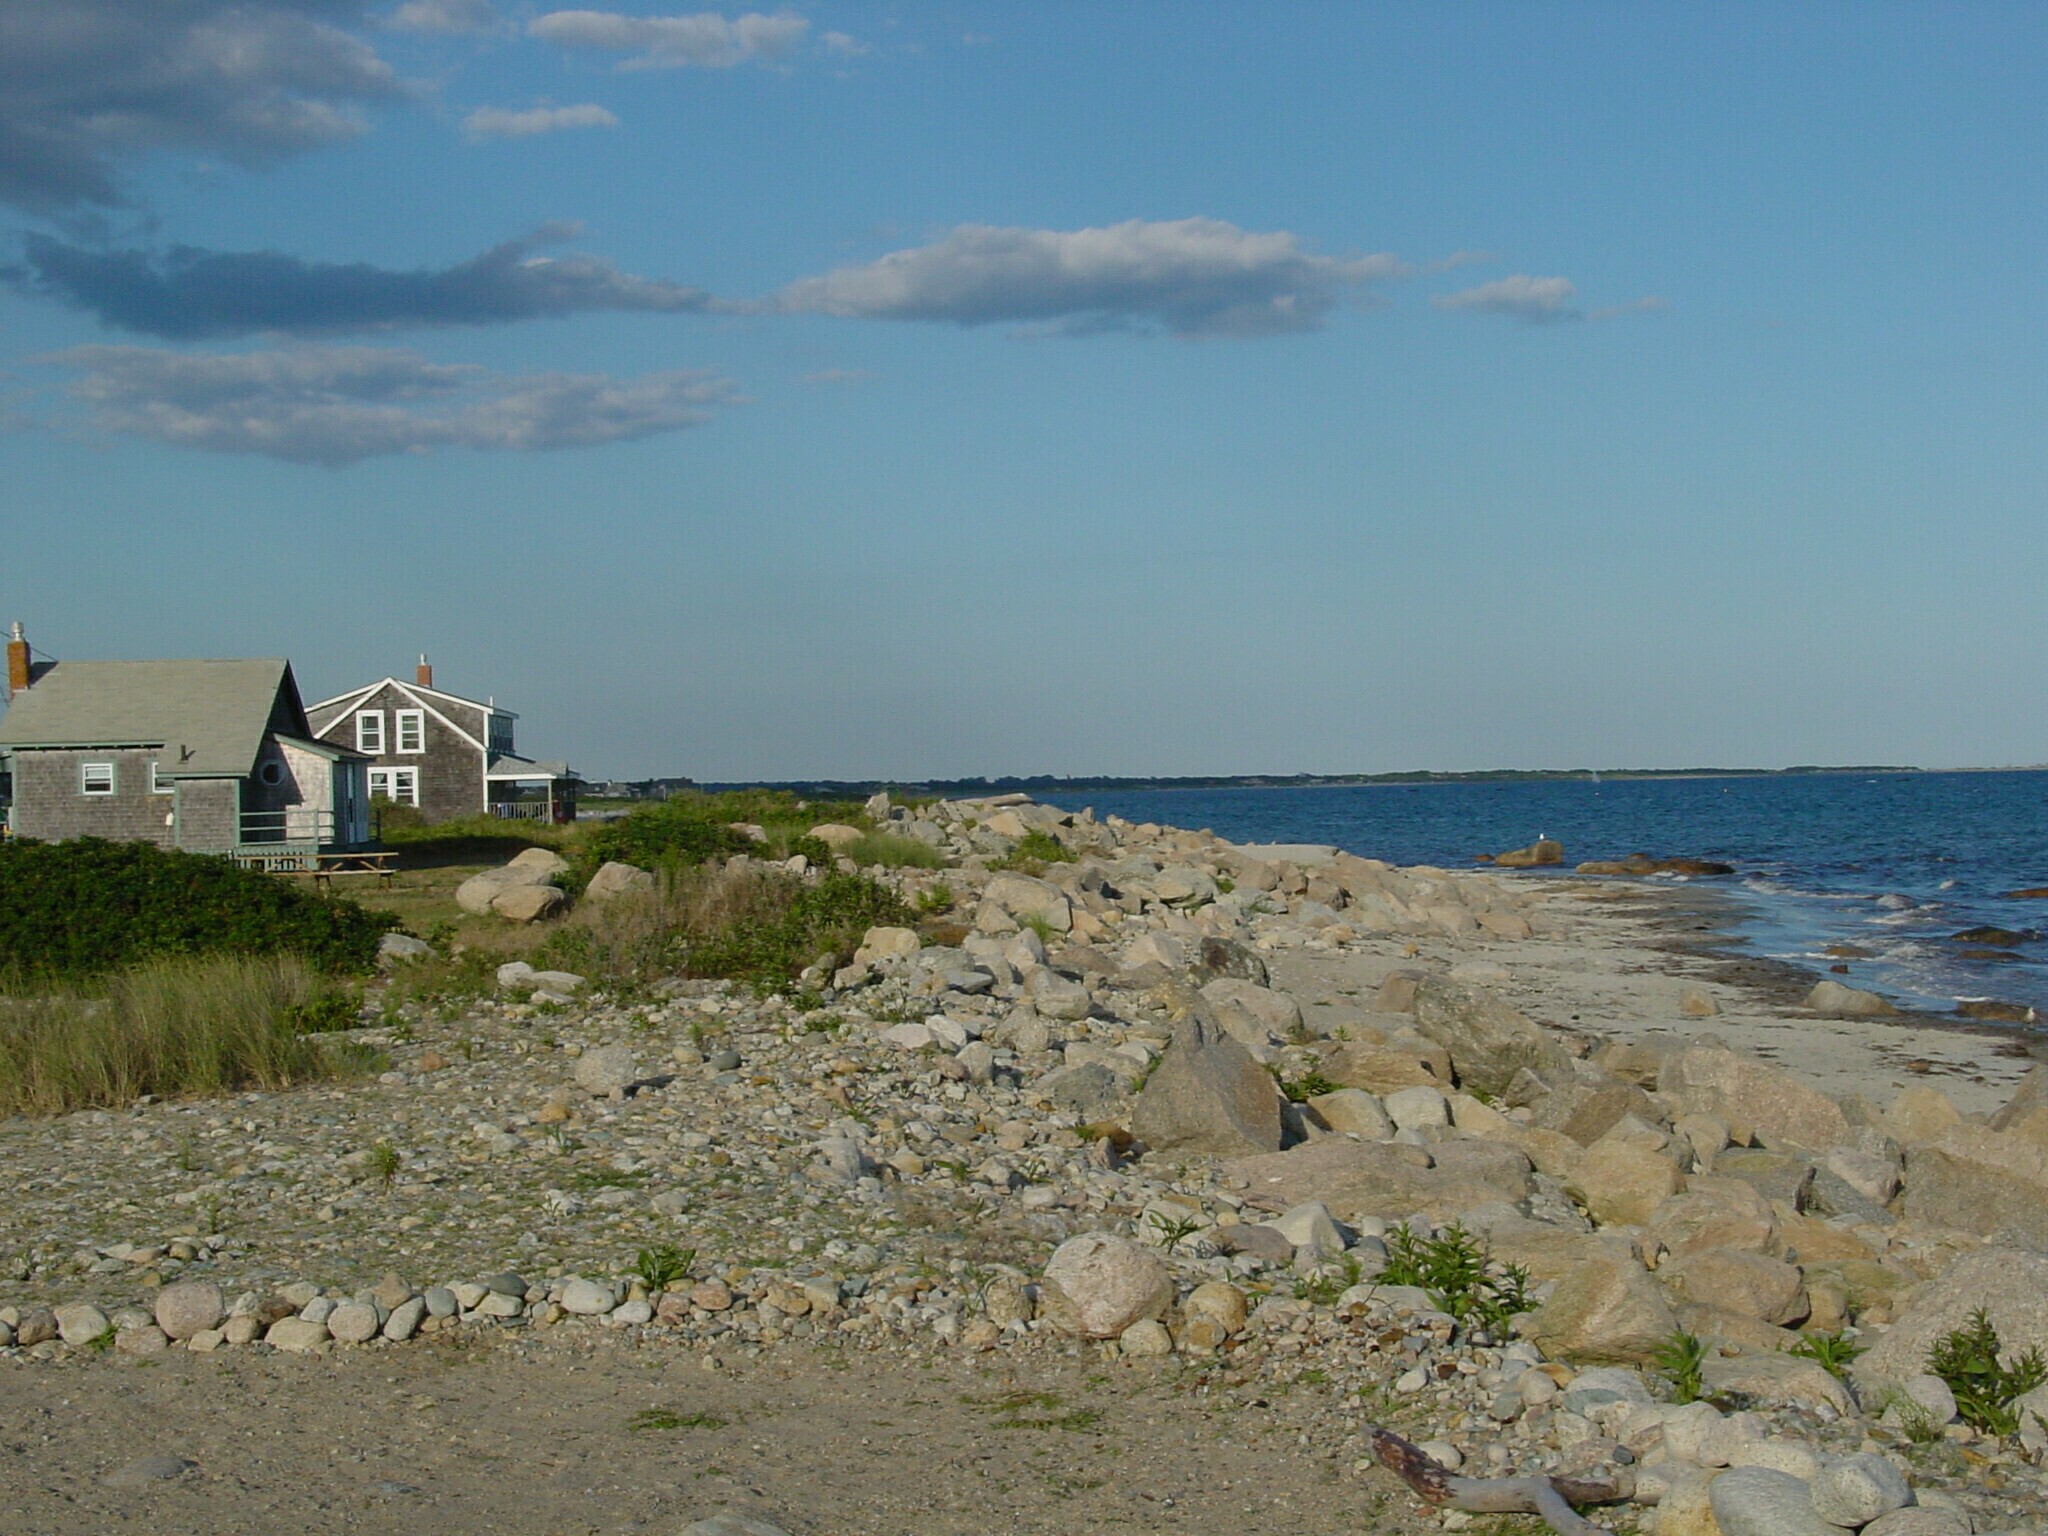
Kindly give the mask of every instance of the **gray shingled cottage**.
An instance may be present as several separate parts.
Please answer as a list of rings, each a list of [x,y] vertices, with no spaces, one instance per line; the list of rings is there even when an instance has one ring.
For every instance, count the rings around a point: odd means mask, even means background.
[[[390,676],[312,705],[308,713],[318,740],[357,751],[368,758],[371,796],[418,809],[429,823],[482,815],[562,823],[575,820],[578,778],[565,762],[535,762],[514,751],[514,714],[489,700],[481,702],[434,688],[433,671],[423,655],[411,683]]]
[[[364,848],[369,842],[367,761],[361,754],[315,739],[288,660],[278,659],[37,662],[17,622],[7,647],[9,708],[0,725],[0,751],[12,773],[11,834],[48,840],[90,836],[235,857],[242,862],[280,869],[320,867],[321,856]]]

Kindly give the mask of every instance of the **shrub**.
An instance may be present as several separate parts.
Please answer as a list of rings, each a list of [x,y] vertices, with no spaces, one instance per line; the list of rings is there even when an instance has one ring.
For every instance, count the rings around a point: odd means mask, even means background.
[[[1452,1224],[1435,1237],[1424,1237],[1402,1225],[1388,1231],[1388,1260],[1379,1277],[1380,1283],[1417,1286],[1428,1292],[1440,1309],[1459,1323],[1475,1323],[1493,1333],[1504,1333],[1512,1316],[1529,1308],[1528,1271],[1520,1265],[1494,1265],[1480,1243],[1462,1225]]]
[[[148,844],[79,839],[55,844],[14,839],[0,847],[0,954],[30,978],[85,980],[144,960],[221,952],[294,955],[325,971],[361,971],[373,966],[381,934],[398,926],[399,919],[342,898],[324,898],[221,857],[162,850]]]
[[[294,1021],[307,1011],[318,1012],[326,982],[290,956],[177,958],[149,962],[109,977],[102,997],[50,992],[13,996],[0,1005],[0,1113],[56,1114],[90,1106],[125,1106],[143,1095],[214,1094],[246,1087],[280,1088],[330,1074],[347,1066],[346,1053],[328,1050],[302,1034]]]
[[[583,880],[604,862],[619,861],[650,869],[678,870],[757,849],[750,839],[722,821],[711,819],[694,800],[678,798],[641,806],[620,819],[592,829],[584,838],[576,865]]]
[[[1671,1381],[1675,1403],[1682,1405],[1698,1401],[1704,1390],[1703,1369],[1706,1358],[1706,1346],[1698,1336],[1679,1330],[1669,1336],[1653,1357],[1653,1362]]]
[[[1979,1307],[1966,1326],[1947,1333],[1930,1348],[1927,1369],[1946,1383],[1955,1397],[1959,1417],[1972,1428],[2001,1437],[2016,1434],[2020,1427],[2012,1402],[2048,1381],[2048,1364],[2038,1346],[2006,1363],[2000,1361],[2001,1341],[1985,1310]]]
[[[773,893],[785,902],[776,919],[734,924],[720,934],[708,935],[690,946],[687,965],[694,975],[748,980],[767,985],[786,981],[824,954],[846,959],[870,926],[907,924],[913,917],[894,892],[863,876],[830,873],[812,885],[785,874],[786,887]]]

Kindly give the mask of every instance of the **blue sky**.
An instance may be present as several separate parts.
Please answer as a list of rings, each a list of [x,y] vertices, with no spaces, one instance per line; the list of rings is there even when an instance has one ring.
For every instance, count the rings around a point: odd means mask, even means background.
[[[2048,645],[2045,286],[2048,11],[2036,5],[801,5],[765,11],[335,0],[0,0],[0,604],[54,657],[288,654],[314,696],[434,657],[441,683],[519,708],[523,746],[601,775],[776,778],[1858,762],[2005,764],[2048,760],[2032,677]]]

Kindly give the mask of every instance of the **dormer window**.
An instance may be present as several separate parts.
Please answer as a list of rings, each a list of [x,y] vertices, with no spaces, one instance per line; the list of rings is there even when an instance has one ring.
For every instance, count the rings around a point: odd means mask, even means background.
[[[364,710],[356,715],[356,746],[358,751],[370,755],[381,755],[385,750],[385,719],[383,711]]]

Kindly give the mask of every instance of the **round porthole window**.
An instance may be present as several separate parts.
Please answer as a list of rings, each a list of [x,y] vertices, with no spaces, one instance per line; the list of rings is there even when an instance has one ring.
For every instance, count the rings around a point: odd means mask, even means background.
[[[262,783],[269,786],[275,786],[282,783],[285,775],[283,764],[273,761],[263,764],[258,772]]]

